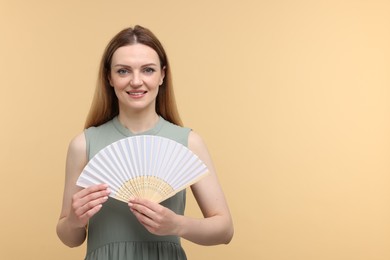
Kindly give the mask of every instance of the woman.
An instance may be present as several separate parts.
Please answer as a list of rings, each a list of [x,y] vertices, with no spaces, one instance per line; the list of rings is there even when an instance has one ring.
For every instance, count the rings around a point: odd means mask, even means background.
[[[233,236],[233,226],[231,216],[206,146],[199,135],[182,125],[175,103],[172,85],[170,68],[166,54],[159,40],[148,29],[138,26],[120,31],[110,42],[105,51],[101,62],[97,87],[89,115],[86,120],[85,131],[74,138],[69,145],[66,163],[66,177],[62,209],[57,226],[57,234],[64,244],[71,247],[79,246],[84,242],[88,233],[87,252],[86,259],[170,259],[187,259],[180,243],[180,237],[201,245],[228,244]],[[75,183],[85,165],[99,150],[120,139],[141,134],[155,135],[170,138],[188,147],[206,164],[211,174],[191,186],[192,191],[204,216],[201,220],[184,216],[185,198],[185,190],[159,204],[143,199],[131,199],[127,204],[108,197],[110,191],[106,183],[83,189],[77,187]]]

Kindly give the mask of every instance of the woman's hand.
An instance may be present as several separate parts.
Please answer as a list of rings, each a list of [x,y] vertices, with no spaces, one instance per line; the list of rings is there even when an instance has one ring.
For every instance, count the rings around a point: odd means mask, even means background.
[[[135,198],[130,200],[128,204],[131,210],[135,216],[146,229],[153,234],[162,236],[165,235],[178,235],[179,226],[179,222],[180,216],[174,212],[167,208],[157,203],[144,199],[139,198]]]
[[[81,190],[73,195],[72,200],[71,209],[69,214],[68,219],[72,226],[76,227],[85,227],[88,223],[89,219],[98,212],[101,208],[103,203],[107,201],[110,191],[107,184],[99,184]]]
[[[145,199],[133,199],[129,201],[129,205],[130,209],[143,226],[150,232],[156,235],[175,235],[195,243],[202,245],[209,245],[228,244],[232,239],[234,232],[233,224],[231,216],[222,188],[219,183],[212,161],[206,146],[200,136],[192,131],[189,137],[188,146],[208,167],[210,174],[192,185],[191,189],[203,215],[203,218],[195,218],[179,215],[169,209]]]

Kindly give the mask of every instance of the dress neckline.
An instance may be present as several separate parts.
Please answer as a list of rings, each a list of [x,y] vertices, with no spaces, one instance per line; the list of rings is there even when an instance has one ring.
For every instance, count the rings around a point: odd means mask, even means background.
[[[134,133],[127,128],[119,121],[118,116],[117,116],[113,118],[113,123],[116,129],[122,134],[127,137],[141,135],[155,135],[159,132],[163,125],[165,120],[160,116],[157,122],[151,129],[138,133]]]

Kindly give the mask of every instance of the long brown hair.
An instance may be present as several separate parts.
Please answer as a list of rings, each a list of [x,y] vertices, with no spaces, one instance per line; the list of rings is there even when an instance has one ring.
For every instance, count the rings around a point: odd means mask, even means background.
[[[162,85],[160,86],[156,101],[156,112],[166,120],[174,124],[182,126],[182,122],[179,115],[174,95],[171,72],[170,67],[166,53],[162,45],[155,35],[148,29],[138,25],[133,28],[127,28],[119,32],[108,44],[103,54],[100,65],[96,88],[90,110],[85,123],[85,128],[101,125],[112,119],[119,114],[118,100],[113,89],[110,85],[109,78],[111,67],[112,58],[114,53],[118,48],[139,43],[150,47],[156,51],[160,60],[161,69],[165,68],[165,76]]]

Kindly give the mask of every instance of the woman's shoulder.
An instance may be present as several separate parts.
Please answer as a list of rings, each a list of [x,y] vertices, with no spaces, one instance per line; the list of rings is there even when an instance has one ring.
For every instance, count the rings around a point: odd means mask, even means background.
[[[194,150],[192,151],[205,152],[203,151],[208,149],[207,148],[203,138],[202,138],[200,134],[199,134],[193,130],[191,130],[188,137],[188,145],[189,149]]]
[[[71,140],[68,147],[67,158],[67,168],[77,167],[79,168],[83,167],[86,163],[87,158],[86,157],[86,152],[87,148],[86,145],[86,141],[84,133],[79,133],[71,139]]]
[[[191,131],[191,129],[187,127],[183,127],[170,122],[162,118],[162,122],[157,130],[156,135],[163,136],[161,137],[166,137],[182,144],[186,146],[188,146],[188,140],[189,134]]]
[[[90,141],[91,143],[91,140],[95,140],[94,141],[102,139],[106,139],[110,136],[117,133],[117,130],[118,126],[115,126],[115,118],[97,126],[91,126],[87,128],[84,131],[84,133],[86,140],[88,146]]]
[[[81,132],[72,138],[69,144],[69,146],[68,148],[70,152],[76,153],[85,152],[86,146],[86,140],[84,132]]]
[[[116,118],[115,116],[113,119],[109,120],[108,121],[103,123],[99,125],[93,126],[91,126],[85,129],[85,132],[91,132],[102,131],[104,129],[108,128],[112,128],[114,124],[114,122]]]

